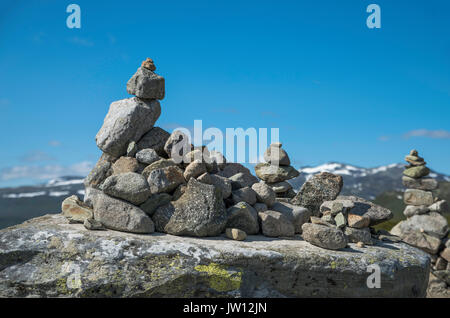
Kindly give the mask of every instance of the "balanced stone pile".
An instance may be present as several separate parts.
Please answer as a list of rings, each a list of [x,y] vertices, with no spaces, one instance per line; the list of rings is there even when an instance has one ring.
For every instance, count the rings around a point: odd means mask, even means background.
[[[428,177],[430,171],[426,166],[426,162],[418,154],[417,150],[413,150],[404,158],[408,163],[403,173],[402,182],[407,189],[404,193],[404,202],[406,206],[403,212],[407,219],[398,223],[391,231],[391,233],[400,237],[405,242],[421,249],[430,254],[433,266],[432,271],[433,276],[431,280],[436,288],[443,288],[448,289],[450,282],[450,243],[448,237],[449,229],[447,219],[441,214],[450,213],[449,204],[445,201],[435,197],[432,191],[438,189],[438,183],[435,179]]]
[[[342,188],[342,177],[327,172],[315,175],[304,184],[297,194],[286,180],[299,176],[299,171],[292,167],[288,156],[279,143],[271,144],[263,156],[267,162],[256,165],[255,170],[260,180],[241,164],[228,162],[220,152],[210,150],[205,146],[193,146],[187,135],[177,130],[171,134],[159,127],[154,126],[161,113],[160,101],[165,95],[164,78],[155,73],[156,67],[151,59],[146,59],[128,82],[127,91],[135,97],[113,102],[96,137],[96,142],[103,154],[85,180],[85,196],[83,202],[75,196],[67,198],[62,205],[63,214],[72,222],[84,223],[87,230],[108,229],[136,233],[152,233],[156,231],[174,235],[199,237],[224,235],[235,240],[244,240],[247,235],[261,234],[271,237],[292,237],[303,232],[303,238],[310,243],[329,249],[338,249],[347,246],[347,242],[360,242],[371,245],[371,234],[367,227],[390,217],[389,211],[356,197],[337,198]]]
[[[269,147],[265,152],[263,157],[266,163],[260,163],[255,166],[255,171],[256,175],[270,187],[276,194],[276,198],[285,198],[289,199],[294,197],[296,193],[292,188],[291,184],[286,181],[292,179],[299,175],[299,171],[290,165],[290,160],[288,155],[284,149],[282,149],[282,143],[277,142],[270,145]],[[283,199],[278,201],[284,201]]]

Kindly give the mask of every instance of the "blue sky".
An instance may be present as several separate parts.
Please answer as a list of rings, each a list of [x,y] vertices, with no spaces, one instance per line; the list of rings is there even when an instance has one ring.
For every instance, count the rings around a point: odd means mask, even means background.
[[[280,139],[296,167],[336,161],[367,167],[401,162],[411,148],[417,148],[434,170],[450,174],[450,28],[448,24],[449,1],[442,1],[199,1],[2,1],[0,5],[0,103],[0,186],[36,183],[57,175],[85,173],[101,154],[95,143],[95,137],[111,102],[128,97],[126,83],[146,56],[154,59],[158,73],[166,78],[166,98],[161,101],[162,114],[156,124],[168,130],[177,126],[191,127],[195,119],[203,119],[203,127],[280,128]],[[381,8],[381,29],[369,29],[366,25],[366,6],[376,2]],[[66,28],[66,6],[76,2],[81,8],[81,29]]]

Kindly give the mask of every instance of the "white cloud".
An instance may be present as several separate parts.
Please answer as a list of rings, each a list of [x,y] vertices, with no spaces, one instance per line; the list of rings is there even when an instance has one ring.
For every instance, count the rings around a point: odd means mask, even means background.
[[[88,47],[90,47],[94,46],[94,43],[91,41],[85,38],[77,37],[79,36],[76,36],[69,38],[69,42],[78,45]]]
[[[434,130],[420,129],[416,129],[418,130],[413,130],[406,133],[404,135],[405,138],[418,137],[426,137],[436,139],[450,139],[450,131],[444,130]]]
[[[59,165],[31,166],[25,166],[27,165],[9,167],[4,169],[0,170],[0,180],[5,181],[20,179],[26,179],[43,180],[55,178],[63,176],[85,176],[89,173],[93,166],[92,162],[88,161],[84,161],[67,166]]]
[[[35,162],[50,161],[55,160],[55,158],[48,154],[44,152],[40,151],[31,151],[20,158],[21,161],[26,162]]]
[[[61,144],[61,142],[57,140],[51,140],[50,142],[49,140],[49,145],[53,147],[59,147]]]

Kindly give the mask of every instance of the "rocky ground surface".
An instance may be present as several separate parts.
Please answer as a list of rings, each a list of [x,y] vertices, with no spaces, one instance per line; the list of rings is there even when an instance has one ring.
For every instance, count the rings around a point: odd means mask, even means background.
[[[134,234],[108,230],[102,231],[89,231],[81,224],[71,224],[63,215],[47,215],[0,231],[0,296],[6,297],[235,297],[421,297],[425,295],[429,274],[430,260],[427,254],[404,243],[390,243],[374,240],[374,245],[361,248],[352,243],[340,251],[322,249],[302,240],[299,235],[288,239],[249,235],[245,241],[230,240],[223,237],[205,238],[181,237],[158,233],[148,234]],[[366,268],[371,264],[379,264],[381,269],[381,288],[368,289],[366,282],[369,275]]]

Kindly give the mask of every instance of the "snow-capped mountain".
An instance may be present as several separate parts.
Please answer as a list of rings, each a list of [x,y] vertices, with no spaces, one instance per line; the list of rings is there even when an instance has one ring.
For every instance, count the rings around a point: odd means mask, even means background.
[[[296,178],[288,181],[293,185],[295,190],[298,190],[304,182],[315,174],[322,172],[329,172],[343,176],[344,184],[342,194],[348,195],[350,194],[362,197],[371,200],[375,199],[375,197],[386,191],[403,191],[404,187],[401,180],[402,175],[405,165],[400,163],[372,168],[363,168],[346,164],[330,162],[325,164],[314,167],[303,167],[300,169],[300,175]],[[446,175],[431,171],[430,177],[435,178],[439,181],[450,181],[450,177]]]

